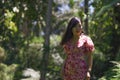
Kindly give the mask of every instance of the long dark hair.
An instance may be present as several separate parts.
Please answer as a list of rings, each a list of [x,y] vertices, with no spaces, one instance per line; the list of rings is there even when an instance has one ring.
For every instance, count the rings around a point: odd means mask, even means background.
[[[76,17],[75,17],[71,18],[71,19],[68,24],[66,31],[63,36],[61,41],[60,45],[63,45],[73,37],[72,28],[76,26],[80,21],[80,19]]]

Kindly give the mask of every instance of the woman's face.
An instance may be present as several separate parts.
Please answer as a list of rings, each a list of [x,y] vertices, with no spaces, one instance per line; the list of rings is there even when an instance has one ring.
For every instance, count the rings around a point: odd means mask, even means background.
[[[72,29],[73,36],[80,36],[80,35],[82,32],[82,27],[81,23],[79,23],[74,27]]]

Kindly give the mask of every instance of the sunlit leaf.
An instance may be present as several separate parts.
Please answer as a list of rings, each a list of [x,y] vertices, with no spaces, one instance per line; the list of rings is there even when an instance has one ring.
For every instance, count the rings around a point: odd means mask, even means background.
[[[120,0],[114,0],[110,1],[107,5],[103,6],[100,10],[96,15],[96,17],[100,16],[102,14],[106,11],[108,10],[106,9],[108,9],[118,2],[120,1]]]

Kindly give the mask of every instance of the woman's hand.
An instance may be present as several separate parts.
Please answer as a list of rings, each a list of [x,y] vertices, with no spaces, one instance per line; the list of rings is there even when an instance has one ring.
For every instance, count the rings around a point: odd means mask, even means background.
[[[90,80],[90,72],[88,71],[86,76],[86,80]]]

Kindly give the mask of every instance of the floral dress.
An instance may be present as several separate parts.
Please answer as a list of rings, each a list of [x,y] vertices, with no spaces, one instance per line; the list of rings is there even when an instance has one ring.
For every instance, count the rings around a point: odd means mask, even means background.
[[[86,61],[84,55],[85,57],[85,53],[86,54],[93,51],[94,49],[94,45],[90,37],[89,37],[85,35],[81,35],[77,43],[76,44],[72,44],[71,41],[69,41],[63,46],[65,51],[67,55],[64,66],[63,67],[63,76],[64,80],[85,80],[86,75],[87,71],[87,66]]]

